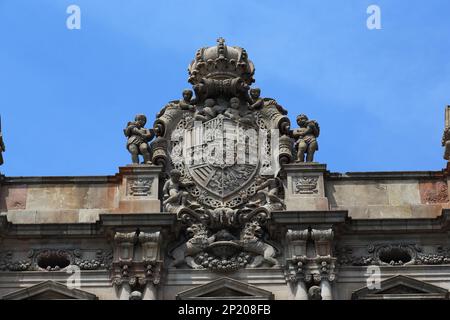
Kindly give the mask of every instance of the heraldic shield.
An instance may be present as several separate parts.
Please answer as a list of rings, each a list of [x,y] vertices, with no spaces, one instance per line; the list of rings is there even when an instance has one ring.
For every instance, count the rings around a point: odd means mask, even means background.
[[[195,126],[191,132],[191,144],[186,146],[186,167],[195,183],[199,186],[217,197],[219,201],[224,201],[233,194],[237,193],[248,185],[258,171],[258,150],[257,132],[254,128],[248,127],[244,128],[239,123],[220,115],[213,119]]]

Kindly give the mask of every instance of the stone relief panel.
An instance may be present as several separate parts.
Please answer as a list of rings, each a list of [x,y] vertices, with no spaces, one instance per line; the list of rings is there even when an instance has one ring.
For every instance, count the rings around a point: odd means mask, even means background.
[[[151,195],[152,190],[152,186],[154,178],[152,177],[139,177],[137,178],[128,178],[127,181],[127,190],[126,194],[127,196],[138,197],[145,197]]]
[[[19,252],[7,251],[0,252],[0,271],[58,271],[63,270],[70,265],[78,266],[82,270],[93,270],[110,269],[112,262],[112,250],[99,249],[95,250],[71,249],[31,249],[25,254]]]
[[[296,177],[292,177],[294,194],[314,194],[318,193],[318,184],[319,176],[300,176]]]
[[[422,248],[416,244],[412,243],[395,243],[393,244],[372,244],[368,245],[365,251],[366,253],[355,255],[352,248],[348,247],[337,247],[336,250],[338,257],[338,264],[341,265],[366,266],[370,265],[387,266],[427,265],[431,265],[446,264],[450,263],[450,249],[438,245],[435,252],[423,252]]]

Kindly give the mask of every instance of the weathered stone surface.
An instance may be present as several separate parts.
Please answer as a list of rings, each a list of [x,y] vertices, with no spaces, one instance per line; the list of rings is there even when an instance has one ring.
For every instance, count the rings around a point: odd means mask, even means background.
[[[421,199],[421,203],[426,204],[444,204],[449,202],[449,199],[447,181],[445,180],[438,181],[434,180],[435,181],[420,181],[419,186],[420,195]]]
[[[0,188],[0,211],[15,210],[26,209],[27,197],[27,186],[25,185],[9,186],[5,185]]]
[[[435,197],[443,187],[443,183],[438,181],[434,182],[411,179],[399,180],[381,180],[377,181],[369,180],[354,180],[346,179],[342,181],[337,180],[327,181],[326,186],[326,193],[330,203],[330,208],[335,209],[344,209],[349,210],[349,215],[354,218],[394,218],[409,217],[413,218],[430,217],[434,217],[440,214],[440,210],[444,207],[436,200],[427,207],[425,198]]]

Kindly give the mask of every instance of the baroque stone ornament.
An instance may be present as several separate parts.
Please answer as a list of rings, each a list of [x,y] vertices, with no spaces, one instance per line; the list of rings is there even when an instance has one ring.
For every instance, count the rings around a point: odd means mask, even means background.
[[[322,300],[321,289],[319,286],[314,286],[316,285],[312,286],[308,289],[308,296],[309,300]]]
[[[297,153],[297,157],[296,162],[313,162],[314,158],[314,154],[318,149],[319,151],[317,139],[320,133],[320,128],[318,123],[314,120],[309,120],[307,116],[303,114],[296,117],[299,128],[295,129],[291,131],[291,135],[295,140],[295,146]]]
[[[183,91],[183,100],[172,100],[161,109],[154,123],[154,131],[157,137],[152,144],[154,163],[156,153],[159,160],[163,162],[166,178],[163,189],[163,211],[176,214],[183,226],[183,242],[172,250],[172,267],[186,266],[196,269],[207,269],[218,272],[230,272],[239,268],[273,267],[278,265],[276,257],[278,250],[267,240],[266,223],[272,211],[285,210],[283,181],[280,177],[281,164],[290,162],[292,158],[291,152],[293,141],[289,134],[290,123],[286,110],[273,99],[261,97],[261,89],[250,87],[254,80],[254,66],[243,48],[228,46],[223,38],[218,38],[216,46],[199,49],[189,67],[189,79],[196,97],[190,90]]]
[[[113,255],[111,250],[99,249],[95,250],[69,249],[50,249],[34,249],[30,250],[25,254],[16,257],[11,251],[5,252],[0,252],[0,271],[63,271],[70,266],[76,266],[83,270],[94,270],[111,269]]]
[[[374,244],[368,245],[365,253],[358,255],[354,255],[351,248],[345,247],[337,248],[338,256],[338,264],[343,265],[366,266],[370,265],[387,266],[404,266],[418,264],[427,264],[431,265],[448,263],[450,261],[449,250],[443,249],[441,246],[436,253],[423,253],[421,247],[413,243],[391,243],[387,244]]]

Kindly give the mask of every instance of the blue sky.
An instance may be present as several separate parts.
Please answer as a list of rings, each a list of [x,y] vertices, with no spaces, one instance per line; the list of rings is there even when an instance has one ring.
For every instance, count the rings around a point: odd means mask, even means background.
[[[7,151],[1,171],[9,176],[72,175],[110,175],[117,172],[117,167],[130,163],[122,128],[138,113],[146,113],[151,124],[157,111],[169,100],[178,99],[182,90],[187,87],[187,67],[199,47],[214,45],[219,36],[225,37],[227,44],[245,47],[256,68],[256,85],[262,89],[262,95],[274,98],[287,109],[292,121],[298,113],[305,113],[319,122],[321,127],[320,148],[315,160],[327,164],[329,170],[335,172],[362,171],[440,170],[446,166],[440,141],[444,124],[444,107],[450,103],[450,0],[364,0],[226,1],[70,0],[0,0],[0,112]],[[367,6],[375,4],[381,8],[382,30],[367,30]],[[67,8],[71,3],[81,7],[81,30],[66,29]]]

